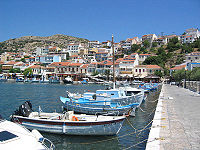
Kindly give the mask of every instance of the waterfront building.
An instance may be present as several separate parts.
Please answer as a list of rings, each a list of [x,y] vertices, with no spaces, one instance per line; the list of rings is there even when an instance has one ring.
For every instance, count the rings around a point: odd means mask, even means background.
[[[133,73],[134,67],[135,67],[137,63],[138,66],[138,64],[135,60],[135,58],[126,57],[128,58],[123,58],[116,60],[116,63],[119,63],[119,76],[123,77],[127,76],[128,77],[133,77]]]
[[[101,63],[97,63],[97,66],[96,71],[101,74],[104,74],[106,70],[109,70],[110,73],[112,73],[113,63],[111,61],[107,60],[103,61],[99,62]]]
[[[97,70],[97,65],[101,63],[99,62],[91,62],[88,66],[88,74],[91,75]]]
[[[144,78],[150,75],[152,75],[156,72],[154,71],[162,71],[162,68],[160,66],[156,65],[137,65],[139,66],[135,66],[134,73],[133,73],[136,79],[137,78]]]
[[[9,73],[9,70],[14,68],[15,65],[23,63],[22,62],[8,61],[10,62],[4,62],[4,65],[3,63],[1,68],[3,73],[4,72],[5,73]]]

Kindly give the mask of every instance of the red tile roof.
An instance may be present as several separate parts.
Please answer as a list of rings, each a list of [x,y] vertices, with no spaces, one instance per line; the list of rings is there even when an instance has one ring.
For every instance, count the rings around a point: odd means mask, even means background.
[[[82,68],[86,68],[90,65],[88,64],[84,64],[80,67]]]
[[[148,56],[152,54],[140,54],[138,55],[143,55],[144,57],[144,55]]]
[[[170,69],[171,70],[180,70],[186,67],[186,65],[179,65],[181,66],[176,66]]]
[[[39,65],[32,65],[34,66],[30,66],[29,68],[34,69],[40,69],[42,67]]]
[[[13,65],[19,62],[10,61],[5,64],[9,65]]]
[[[146,64],[147,68],[156,69],[161,69],[161,67],[157,65],[147,65]]]
[[[53,62],[53,63],[48,66],[67,66],[71,63],[69,62]]]
[[[72,63],[68,64],[68,66],[81,66],[83,64],[81,63]]]

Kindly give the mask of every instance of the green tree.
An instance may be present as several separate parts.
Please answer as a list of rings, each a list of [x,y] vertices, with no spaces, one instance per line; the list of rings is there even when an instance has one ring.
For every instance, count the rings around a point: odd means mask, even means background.
[[[2,71],[2,65],[0,65],[0,74]]]
[[[153,42],[152,45],[152,47],[157,47],[158,43],[157,45],[157,42]]]
[[[25,61],[26,63],[25,58],[21,58],[21,61],[25,63]]]
[[[21,72],[19,68],[11,68],[10,70],[9,68],[9,73],[20,73]]]
[[[150,65],[148,64],[157,65],[162,64],[162,60],[161,57],[157,56],[151,56],[147,58],[146,58],[144,62],[142,63],[145,65]]]
[[[131,50],[133,53],[136,52],[139,48],[140,50],[140,45],[134,44],[131,46]]]
[[[70,57],[68,51],[66,54],[66,60],[69,60]]]
[[[194,68],[191,72],[190,79],[194,81],[200,81],[200,68]]]
[[[175,81],[180,83],[183,78],[184,80],[185,76],[185,69],[181,69],[183,70],[178,70],[173,72],[172,74],[172,78],[173,77]]]
[[[150,42],[147,40],[146,39],[143,43],[143,44],[145,48],[149,48],[150,46]]]
[[[31,68],[26,68],[23,73],[25,77],[26,75],[26,77],[32,75],[33,72]]]
[[[160,71],[156,71],[155,70],[154,75],[161,77],[163,76],[163,73],[159,70]]]
[[[173,37],[175,38],[170,39],[167,45],[167,48],[169,52],[172,52],[181,48],[181,46],[177,37]]]

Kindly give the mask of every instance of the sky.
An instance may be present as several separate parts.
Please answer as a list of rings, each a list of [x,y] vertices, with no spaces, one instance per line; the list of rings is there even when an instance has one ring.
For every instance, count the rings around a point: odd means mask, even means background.
[[[63,34],[83,38],[90,40],[96,40],[101,41],[111,40],[112,35],[113,33],[115,42],[138,36],[140,38],[146,34],[153,34],[160,35],[163,31],[163,35],[177,34],[178,35],[182,34],[187,28],[200,28],[200,0],[0,0],[0,42],[10,39],[25,36],[50,36],[56,34]]]

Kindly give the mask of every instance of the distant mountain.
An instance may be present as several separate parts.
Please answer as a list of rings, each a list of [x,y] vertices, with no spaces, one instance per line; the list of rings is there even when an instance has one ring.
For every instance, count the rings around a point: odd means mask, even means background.
[[[27,51],[31,50],[31,51],[36,49],[36,47],[51,46],[56,46],[60,48],[67,48],[67,45],[71,42],[78,42],[85,43],[89,41],[86,39],[76,37],[60,34],[55,34],[57,35],[47,36],[49,37],[31,36],[24,36],[19,38],[11,39],[7,40],[3,42],[0,42],[0,53],[7,51],[13,52],[24,51],[28,52]]]

